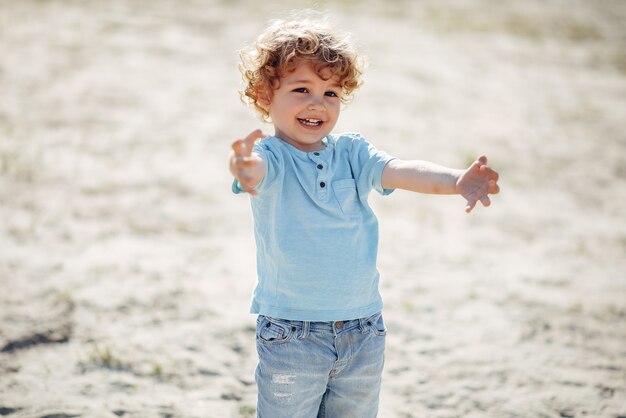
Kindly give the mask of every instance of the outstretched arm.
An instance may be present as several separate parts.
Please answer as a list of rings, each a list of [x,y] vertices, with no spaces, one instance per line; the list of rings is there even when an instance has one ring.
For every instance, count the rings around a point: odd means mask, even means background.
[[[461,194],[467,201],[466,212],[470,213],[479,200],[485,207],[490,205],[488,194],[494,194],[499,192],[498,182],[498,173],[487,166],[487,160],[486,156],[481,156],[466,170],[452,169],[428,162],[415,160],[411,161],[391,160],[384,169],[382,176],[382,187],[387,188],[398,188],[421,193],[438,194]]]
[[[266,136],[259,130],[255,130],[244,139],[240,139],[232,143],[232,150],[229,156],[229,167],[232,174],[240,183],[243,190],[253,195],[257,194],[254,188],[264,178],[265,172],[265,165],[262,159],[256,154],[252,152],[255,141]]]

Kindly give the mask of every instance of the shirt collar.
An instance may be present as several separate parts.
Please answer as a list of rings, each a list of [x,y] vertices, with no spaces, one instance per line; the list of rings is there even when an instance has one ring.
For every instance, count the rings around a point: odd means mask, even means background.
[[[300,150],[292,145],[281,139],[275,136],[271,136],[271,139],[275,142],[279,143],[289,151],[293,155],[299,158],[304,160],[308,160],[310,154],[320,155],[324,155],[329,152],[334,148],[334,142],[330,134],[322,139],[322,144],[325,145],[325,148],[321,150],[308,152]]]

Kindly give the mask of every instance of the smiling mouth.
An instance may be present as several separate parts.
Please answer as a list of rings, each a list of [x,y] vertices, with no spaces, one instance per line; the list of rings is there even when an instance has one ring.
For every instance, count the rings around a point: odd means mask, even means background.
[[[320,126],[323,122],[323,121],[318,119],[314,119],[304,118],[305,119],[298,118],[298,120],[301,124],[306,126],[309,127],[316,127]]]

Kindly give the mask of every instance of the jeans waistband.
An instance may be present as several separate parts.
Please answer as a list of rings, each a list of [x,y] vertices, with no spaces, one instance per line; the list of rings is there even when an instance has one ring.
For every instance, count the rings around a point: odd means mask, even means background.
[[[310,332],[325,332],[337,334],[343,332],[359,327],[362,332],[366,332],[368,327],[370,326],[381,313],[380,312],[365,318],[353,319],[349,320],[320,322],[312,321],[289,320],[271,317],[266,317],[272,322],[289,327],[296,327],[297,330],[303,330],[302,334],[306,335]]]

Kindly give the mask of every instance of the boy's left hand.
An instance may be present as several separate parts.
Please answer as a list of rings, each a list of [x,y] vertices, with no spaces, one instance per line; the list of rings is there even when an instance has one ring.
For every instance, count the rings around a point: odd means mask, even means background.
[[[497,183],[499,176],[497,172],[487,166],[487,157],[481,155],[468,169],[463,172],[457,181],[456,186],[457,191],[468,201],[465,210],[467,213],[471,212],[479,200],[487,208],[491,203],[488,194],[494,194],[498,193],[500,189]]]

